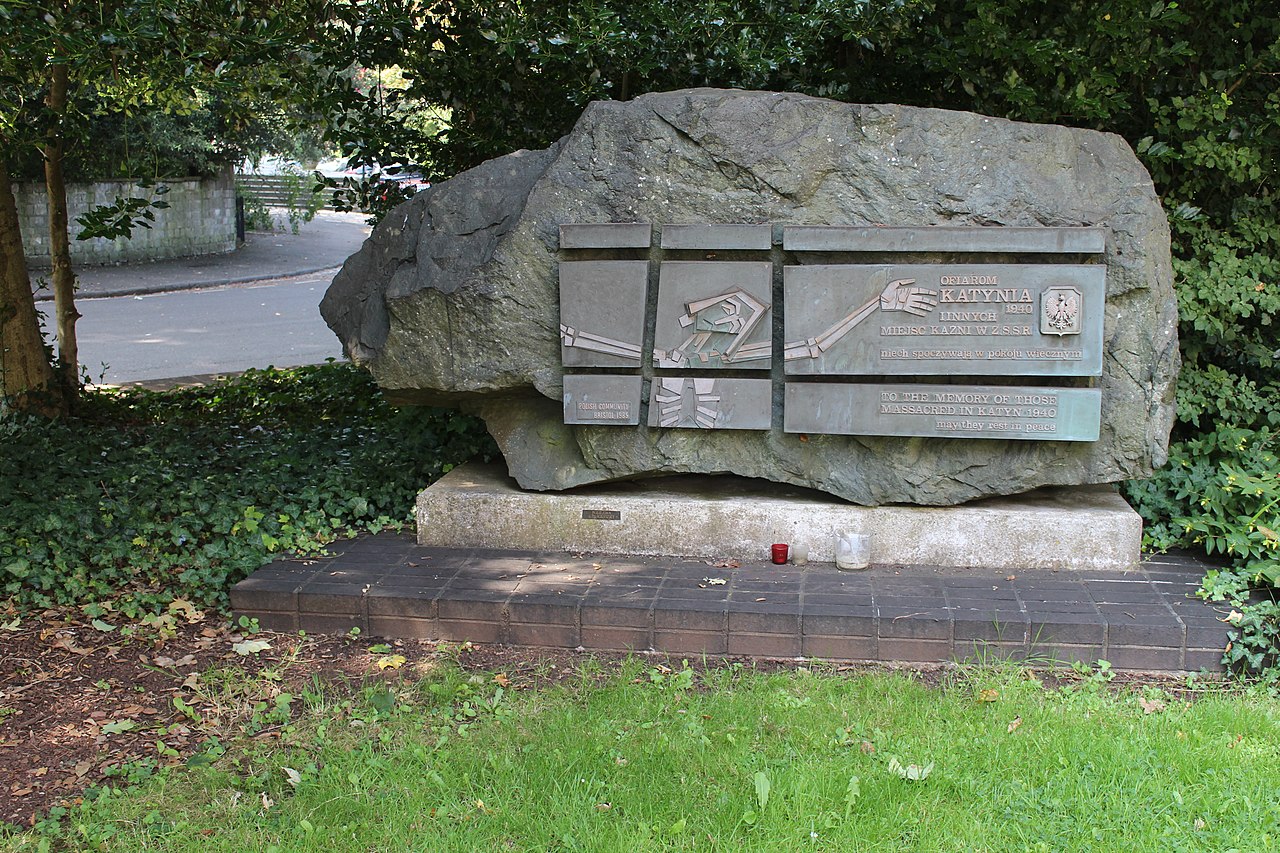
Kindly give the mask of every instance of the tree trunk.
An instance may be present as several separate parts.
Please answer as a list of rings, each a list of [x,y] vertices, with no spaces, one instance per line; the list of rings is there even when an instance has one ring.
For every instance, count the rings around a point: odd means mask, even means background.
[[[53,414],[58,410],[54,396],[54,375],[45,350],[24,255],[17,209],[6,158],[8,141],[0,138],[0,413],[10,406],[17,409]]]
[[[62,123],[65,117],[68,89],[68,73],[65,63],[55,62],[49,65],[49,91],[45,101],[51,115],[44,151],[46,187],[49,209],[49,238],[58,348],[57,370],[59,382],[68,402],[78,397],[79,383],[78,349],[75,326],[80,316],[74,304],[75,276],[71,263],[66,190],[62,165],[64,144]]]

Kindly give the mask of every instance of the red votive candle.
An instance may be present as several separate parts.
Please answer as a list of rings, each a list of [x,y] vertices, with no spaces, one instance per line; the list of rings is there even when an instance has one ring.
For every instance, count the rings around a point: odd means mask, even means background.
[[[788,544],[773,544],[771,547],[771,555],[772,563],[781,565],[787,563],[788,555]]]

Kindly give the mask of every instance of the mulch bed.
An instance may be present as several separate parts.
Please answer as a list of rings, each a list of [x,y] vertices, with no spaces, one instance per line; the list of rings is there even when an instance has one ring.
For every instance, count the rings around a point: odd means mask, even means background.
[[[79,613],[52,612],[21,618],[0,613],[0,821],[30,827],[54,806],[77,804],[88,787],[127,782],[125,769],[142,761],[171,766],[187,761],[211,735],[224,741],[245,735],[246,708],[275,692],[294,692],[317,677],[326,682],[342,680],[355,685],[374,679],[396,681],[420,677],[418,665],[445,654],[467,670],[501,673],[502,683],[518,688],[543,687],[575,676],[583,660],[608,661],[623,656],[531,648],[446,644],[423,640],[393,641],[393,652],[406,660],[398,668],[379,668],[384,652],[370,650],[382,640],[366,638],[260,633],[247,639],[265,639],[271,647],[255,654],[240,654],[233,647],[247,637],[218,617],[182,613],[163,630],[146,626],[129,638],[105,620],[94,624]],[[206,680],[221,670],[236,672],[235,682],[255,685],[259,692],[246,697],[241,709],[215,699]],[[1113,688],[1155,683],[1175,693],[1182,682],[1168,677],[1124,675],[1111,684]],[[909,669],[927,683],[941,683],[953,667],[912,665]],[[796,668],[798,661],[746,661],[758,669]],[[850,665],[833,668],[842,672],[886,669],[885,665]],[[1069,671],[1046,674],[1046,684],[1075,678]],[[679,661],[655,654],[654,666],[680,666]],[[180,710],[177,697],[201,718],[198,724]],[[267,728],[253,736],[268,739],[279,732]]]

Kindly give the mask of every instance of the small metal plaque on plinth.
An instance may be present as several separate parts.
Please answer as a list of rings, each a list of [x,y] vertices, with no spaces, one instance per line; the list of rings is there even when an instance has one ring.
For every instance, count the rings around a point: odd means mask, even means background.
[[[1101,393],[1098,389],[1037,387],[900,384],[844,384],[790,381],[785,388],[785,431],[789,433],[1023,439],[1058,441],[1096,441],[1100,436]]]
[[[771,428],[772,382],[767,379],[741,379],[685,376],[653,378],[651,385],[648,425],[652,427],[678,428],[767,430]]]
[[[661,264],[653,359],[653,366],[663,368],[731,368],[769,370],[773,345],[771,339],[772,263],[766,262],[666,261]]]
[[[974,265],[928,264],[924,265],[830,265],[784,267],[785,371],[788,375],[978,375],[1091,376],[1101,375],[1105,287],[1104,265]]]
[[[613,425],[639,425],[639,420],[642,385],[642,379],[638,376],[566,375],[563,380],[564,424]]]

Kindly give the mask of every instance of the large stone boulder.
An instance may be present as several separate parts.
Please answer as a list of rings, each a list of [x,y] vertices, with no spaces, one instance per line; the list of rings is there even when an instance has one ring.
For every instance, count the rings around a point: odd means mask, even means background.
[[[1167,223],[1147,173],[1121,137],[1087,130],[1020,123],[968,113],[887,105],[854,105],[790,94],[698,89],[590,104],[571,133],[545,151],[516,151],[436,185],[392,211],[336,277],[320,308],[352,360],[368,369],[394,400],[459,406],[484,418],[518,484],[533,490],[559,490],[595,482],[671,473],[732,473],[819,489],[860,504],[908,503],[946,505],[1043,486],[1111,482],[1148,475],[1165,461],[1179,354]],[[1072,442],[796,435],[782,432],[564,425],[557,269],[561,224],[607,222],[851,225],[1096,226],[1105,228],[1106,300],[1101,378],[1102,428],[1097,442]]]

